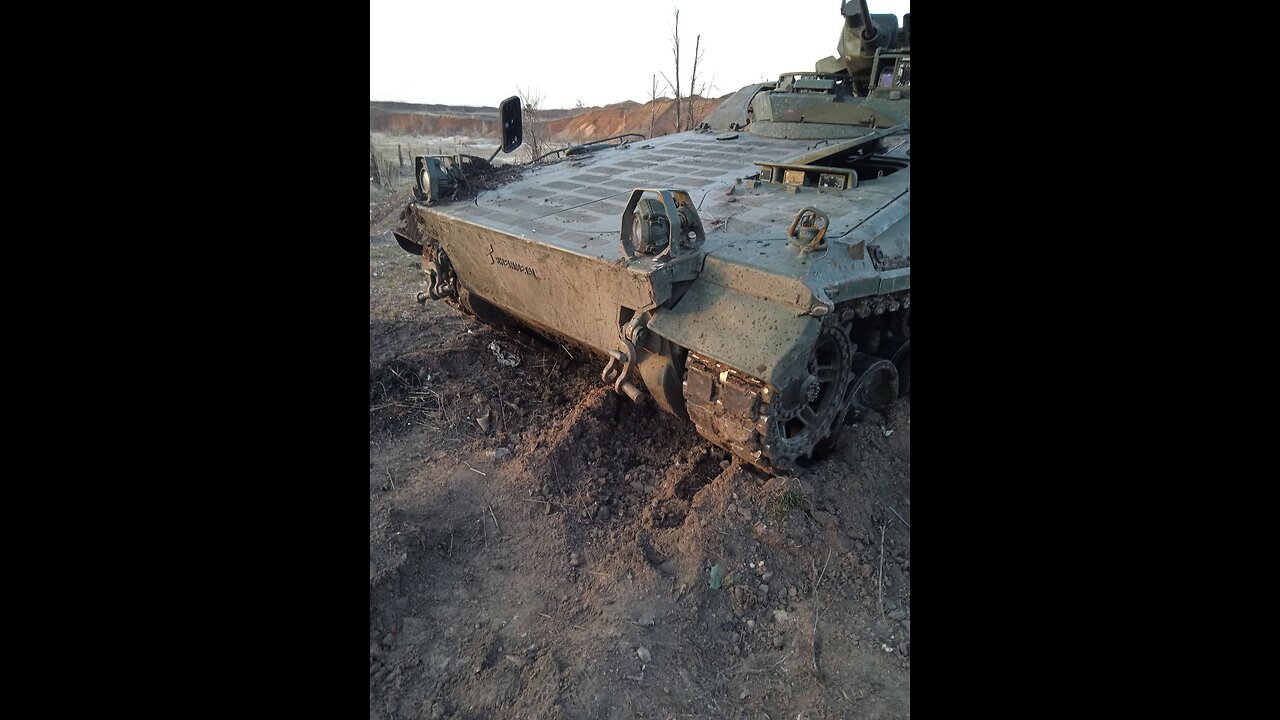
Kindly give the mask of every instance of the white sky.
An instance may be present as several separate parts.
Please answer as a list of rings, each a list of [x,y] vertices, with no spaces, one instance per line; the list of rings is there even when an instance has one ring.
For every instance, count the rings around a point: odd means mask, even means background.
[[[648,101],[651,76],[660,71],[672,76],[671,35],[674,7],[680,7],[682,91],[686,91],[696,35],[701,34],[704,53],[699,69],[699,83],[715,81],[707,95],[719,96],[789,71],[812,70],[816,60],[834,54],[841,27],[840,0],[679,0],[645,3],[592,0],[370,0],[370,100],[493,106],[523,87],[541,90],[546,108],[605,105],[625,100]],[[909,0],[867,0],[872,13],[895,13],[899,18],[910,9]],[[664,94],[665,83],[659,74],[659,95]]]

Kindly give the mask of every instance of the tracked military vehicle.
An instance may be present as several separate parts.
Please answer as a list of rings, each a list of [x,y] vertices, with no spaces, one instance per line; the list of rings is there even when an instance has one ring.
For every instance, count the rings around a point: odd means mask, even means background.
[[[845,419],[887,403],[909,387],[910,336],[910,16],[871,15],[864,0],[843,3],[838,55],[817,61],[814,70],[782,74],[777,81],[744,87],[721,104],[698,129],[657,138],[621,137],[569,149],[516,168],[494,168],[483,157],[415,157],[417,181],[406,232],[396,234],[401,247],[422,257],[427,287],[418,299],[442,300],[490,324],[518,324],[596,351],[602,363],[602,381],[638,404],[647,402],[693,423],[705,438],[767,472],[781,473],[827,449]],[[521,144],[522,119],[517,97],[502,103],[503,147],[508,153]]]

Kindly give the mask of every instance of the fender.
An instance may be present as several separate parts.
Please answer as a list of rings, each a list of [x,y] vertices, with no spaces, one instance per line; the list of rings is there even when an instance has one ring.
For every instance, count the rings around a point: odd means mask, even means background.
[[[727,365],[746,375],[760,379],[777,388],[787,387],[806,367],[805,359],[816,341],[821,327],[821,318],[798,314],[793,306],[752,296],[715,284],[700,276],[690,287],[674,308],[657,311],[647,325],[651,331],[683,347]]]

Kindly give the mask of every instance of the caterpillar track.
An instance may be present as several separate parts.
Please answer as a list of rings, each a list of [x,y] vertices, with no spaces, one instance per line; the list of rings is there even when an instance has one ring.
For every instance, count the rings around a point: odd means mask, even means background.
[[[693,351],[688,354],[683,392],[688,415],[702,436],[771,474],[791,471],[797,462],[811,459],[834,446],[834,436],[848,414],[859,371],[887,366],[874,360],[891,360],[910,335],[910,291],[863,299],[842,307],[827,317],[814,354],[816,368],[826,367],[820,360],[831,359],[844,365],[824,382],[819,372],[818,393],[807,393],[803,398],[787,399],[780,390]],[[887,355],[861,354],[852,338],[876,337],[875,349]],[[825,338],[835,357],[821,358]],[[896,371],[891,379],[897,389]]]

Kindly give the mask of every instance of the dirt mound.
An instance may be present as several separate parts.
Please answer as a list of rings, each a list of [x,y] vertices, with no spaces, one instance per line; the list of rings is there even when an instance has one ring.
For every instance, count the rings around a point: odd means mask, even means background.
[[[475,137],[497,136],[500,129],[497,107],[481,114],[457,114],[449,110],[433,111],[407,111],[378,107],[371,103],[370,110],[370,131],[396,135],[429,136],[469,135]]]
[[[651,123],[657,135],[676,131],[674,101],[667,98],[659,98],[643,104],[627,101],[597,108],[540,110],[539,115],[546,122],[549,135],[559,143],[576,144],[633,132],[650,135]],[[394,135],[417,136],[467,136],[475,138],[494,138],[500,134],[497,108],[452,108],[448,106],[370,102],[370,131]],[[727,95],[721,98],[694,98],[696,122],[701,122]],[[682,111],[688,107],[686,98],[682,103]]]
[[[614,105],[588,110],[567,118],[549,121],[547,125],[553,139],[563,142],[578,143],[602,139],[628,133],[639,133],[646,136],[664,134],[676,131],[676,113],[674,101],[665,97],[644,104]],[[694,98],[695,126],[720,104],[721,99],[703,98]],[[682,101],[682,112],[687,111],[687,99]]]
[[[847,428],[834,455],[792,478],[766,478],[738,465],[677,418],[623,400],[599,385],[598,362],[571,362],[563,349],[483,327],[437,303],[424,306],[416,322],[386,318],[383,304],[371,305],[370,602],[370,717],[461,717],[739,716],[760,710],[772,717],[807,715],[898,717],[909,715],[910,657],[909,402],[902,402],[887,416]],[[499,364],[491,343],[522,358],[515,368]],[[474,419],[487,410],[492,424],[486,433]]]

